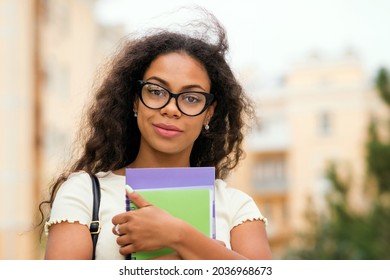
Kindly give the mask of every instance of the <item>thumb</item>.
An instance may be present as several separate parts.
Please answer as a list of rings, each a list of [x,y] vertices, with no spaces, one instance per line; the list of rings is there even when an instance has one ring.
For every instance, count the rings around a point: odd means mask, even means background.
[[[151,203],[150,203],[146,200],[137,192],[132,189],[131,186],[127,185],[125,185],[126,192],[127,196],[130,200],[133,203],[139,208],[141,208],[151,206]]]

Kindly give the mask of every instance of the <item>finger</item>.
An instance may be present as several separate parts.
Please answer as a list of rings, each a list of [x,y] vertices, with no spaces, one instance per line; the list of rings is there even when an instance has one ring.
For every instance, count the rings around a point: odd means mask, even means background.
[[[114,227],[118,224],[123,224],[127,222],[128,222],[129,218],[129,214],[131,213],[127,212],[124,212],[126,213],[121,213],[117,215],[114,216],[111,221],[114,226]]]
[[[124,247],[128,246],[134,242],[133,238],[131,238],[131,234],[123,234],[121,235],[116,238],[116,242],[120,247]]]
[[[136,252],[135,247],[134,249],[134,244],[127,244],[127,245],[120,247],[119,252],[120,254],[125,256]]]
[[[150,203],[142,197],[139,193],[134,191],[129,185],[126,185],[126,192],[129,199],[139,208],[141,208],[151,206],[151,203]]]

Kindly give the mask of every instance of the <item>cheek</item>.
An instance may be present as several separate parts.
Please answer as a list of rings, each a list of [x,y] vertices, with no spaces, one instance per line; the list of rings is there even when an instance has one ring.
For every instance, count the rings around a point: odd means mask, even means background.
[[[197,126],[192,129],[193,133],[195,136],[196,139],[200,134],[202,130],[202,126],[200,125],[201,126]]]
[[[148,126],[147,124],[150,117],[147,111],[139,109],[137,112],[137,123],[139,130],[140,128],[141,133],[145,132],[144,131]]]
[[[193,136],[194,134],[196,139],[200,134],[203,128],[203,119],[201,119],[199,120],[195,123],[190,124],[188,125],[189,129],[189,131],[190,131]]]

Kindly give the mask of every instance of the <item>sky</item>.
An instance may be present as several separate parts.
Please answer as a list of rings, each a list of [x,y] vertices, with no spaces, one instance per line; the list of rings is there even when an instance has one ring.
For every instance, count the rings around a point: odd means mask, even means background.
[[[227,30],[230,46],[229,59],[233,68],[239,71],[246,69],[255,69],[262,78],[271,80],[283,76],[292,66],[314,52],[324,57],[335,58],[342,56],[347,50],[352,50],[358,55],[368,76],[373,76],[379,67],[384,66],[390,68],[390,1],[386,0],[200,0],[196,1],[186,0],[171,0],[167,1],[155,0],[142,1],[122,0],[99,0],[96,10],[98,16],[103,24],[126,24],[128,32],[150,27],[162,26],[166,23],[189,19],[188,14],[176,17],[174,11],[181,7],[196,4],[209,10],[220,20]]]

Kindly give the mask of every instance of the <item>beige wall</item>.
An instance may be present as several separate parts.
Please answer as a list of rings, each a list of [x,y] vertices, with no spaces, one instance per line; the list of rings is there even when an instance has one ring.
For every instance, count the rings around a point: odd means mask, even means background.
[[[0,259],[29,259],[35,256],[35,245],[32,241],[34,237],[30,231],[33,219],[32,210],[34,202],[34,153],[33,138],[34,116],[34,89],[35,77],[32,72],[34,65],[34,35],[33,31],[34,17],[33,1],[0,0],[0,129],[0,249]],[[23,254],[18,253],[23,250]]]

